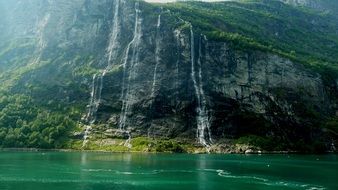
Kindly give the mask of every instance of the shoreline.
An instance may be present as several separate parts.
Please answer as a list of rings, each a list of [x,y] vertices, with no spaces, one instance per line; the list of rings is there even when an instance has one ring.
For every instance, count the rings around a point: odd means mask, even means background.
[[[231,155],[235,154],[240,155],[281,155],[283,154],[288,155],[326,155],[333,154],[337,155],[338,153],[336,152],[314,153],[309,152],[289,151],[256,151],[247,153],[247,152],[211,152],[210,153],[204,152],[181,152],[183,153],[164,151],[166,152],[159,152],[151,151],[147,152],[143,151],[118,151],[96,150],[92,150],[64,149],[50,149],[30,148],[0,148],[0,152],[6,152],[4,151],[13,152],[55,152],[76,153],[123,153],[140,154],[138,153],[147,154],[186,154],[197,155],[201,154],[220,155]]]

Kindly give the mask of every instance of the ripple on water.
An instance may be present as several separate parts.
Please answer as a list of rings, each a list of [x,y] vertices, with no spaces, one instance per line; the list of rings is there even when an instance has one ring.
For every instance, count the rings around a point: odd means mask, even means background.
[[[205,172],[214,173],[218,176],[225,178],[237,179],[249,181],[253,183],[270,186],[284,187],[288,187],[300,189],[311,190],[323,190],[327,189],[325,187],[311,184],[306,184],[297,182],[287,181],[289,182],[269,179],[261,177],[256,176],[240,175],[235,175],[228,171],[221,169],[208,169],[186,170],[153,170],[149,172],[135,172],[123,171],[108,169],[84,169],[81,171],[88,172],[111,172],[118,175],[154,175],[162,173],[190,173]]]
[[[124,183],[111,180],[94,180],[88,179],[84,180],[76,179],[52,179],[48,178],[44,179],[40,178],[25,178],[7,177],[0,177],[0,182],[30,182],[46,184],[49,183],[82,183],[101,184],[111,184],[120,185],[124,184]]]
[[[152,175],[157,174],[160,172],[156,170],[149,172],[135,172],[123,171],[107,169],[82,169],[83,172],[109,172],[121,175]]]
[[[325,190],[326,188],[322,186],[310,184],[306,184],[297,182],[290,182],[278,181],[265,178],[261,177],[254,176],[236,175],[231,174],[231,172],[220,169],[202,169],[202,171],[211,172],[215,172],[218,176],[226,178],[242,179],[249,180],[253,180],[254,183],[259,184],[271,186],[279,186],[290,187],[299,189],[312,190]]]

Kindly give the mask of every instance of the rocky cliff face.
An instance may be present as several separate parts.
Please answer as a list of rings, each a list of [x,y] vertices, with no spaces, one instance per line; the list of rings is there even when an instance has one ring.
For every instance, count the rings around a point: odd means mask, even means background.
[[[329,12],[335,15],[337,15],[338,6],[334,1],[326,0],[280,0],[283,2],[293,5],[298,6],[302,6],[314,9],[316,10]]]
[[[30,89],[29,85],[44,86],[54,89],[53,101],[62,101],[67,106],[80,106],[82,118],[77,118],[84,132],[84,145],[93,138],[126,138],[126,146],[130,146],[128,139],[143,136],[158,138],[192,139],[198,144],[208,147],[228,139],[251,135],[261,136],[292,144],[300,139],[305,143],[324,137],[324,141],[330,145],[332,138],[325,138],[325,132],[318,128],[311,128],[317,124],[313,117],[322,117],[334,114],[336,108],[330,105],[332,101],[320,75],[300,64],[274,54],[251,49],[237,50],[232,43],[209,40],[206,35],[197,31],[190,23],[177,17],[168,10],[141,2],[120,0],[114,1],[90,1],[86,0],[68,1],[20,1],[4,6],[6,18],[11,23],[1,35],[1,39],[8,39],[12,42],[19,41],[26,45],[20,54],[24,61],[10,66],[11,54],[2,60],[1,64],[8,74],[15,72],[7,68],[34,67],[24,72],[22,78],[8,81],[3,76],[2,80],[9,84],[10,91],[14,93],[32,93],[33,97],[47,101],[51,95],[44,96],[40,88]]]

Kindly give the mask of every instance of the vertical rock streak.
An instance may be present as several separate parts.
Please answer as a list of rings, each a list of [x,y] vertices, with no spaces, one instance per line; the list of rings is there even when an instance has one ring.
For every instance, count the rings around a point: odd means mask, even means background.
[[[160,48],[161,42],[160,30],[161,22],[161,14],[159,14],[157,24],[156,36],[156,40],[155,45],[156,45],[155,56],[155,60],[156,62],[154,70],[153,79],[151,95],[152,99],[153,98],[155,97],[155,93],[157,82],[157,73],[158,67],[161,61],[160,54],[161,46]]]
[[[51,16],[50,13],[46,14],[38,24],[37,29],[37,34],[38,46],[36,50],[37,56],[38,57],[35,57],[31,63],[31,64],[35,64],[39,63],[40,60],[43,53],[43,50],[46,48],[47,44],[44,34],[46,28],[50,20],[50,18]]]

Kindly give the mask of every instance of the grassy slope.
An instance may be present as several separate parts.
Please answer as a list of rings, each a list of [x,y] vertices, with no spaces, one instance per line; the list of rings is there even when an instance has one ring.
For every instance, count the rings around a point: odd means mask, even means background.
[[[338,68],[338,23],[332,14],[321,12],[301,7],[297,8],[277,1],[265,0],[243,0],[240,2],[226,2],[214,3],[192,2],[186,2],[164,5],[176,15],[183,19],[192,23],[196,30],[199,30],[213,40],[225,40],[232,41],[239,48],[254,48],[266,51],[273,52],[316,68],[319,72],[329,72],[333,78],[337,78]]]

